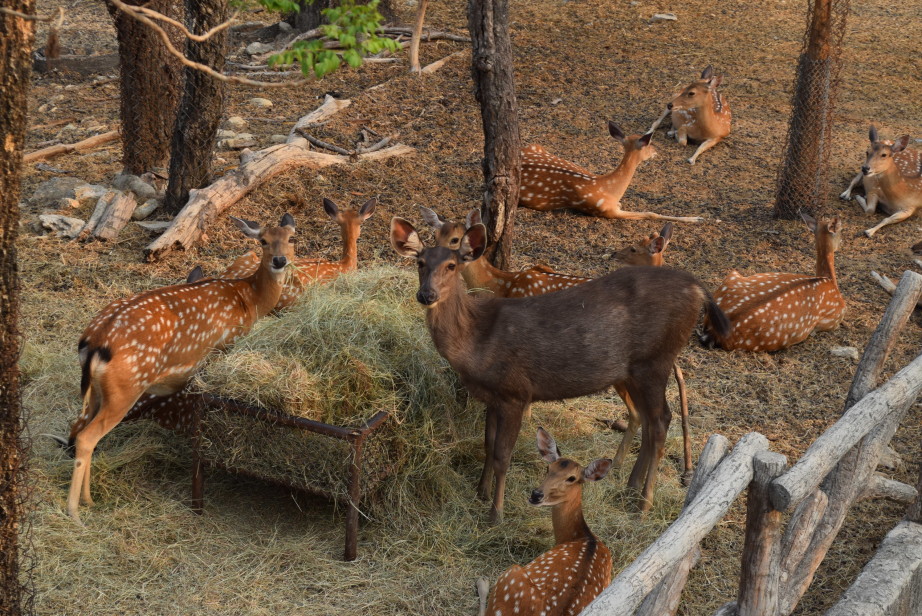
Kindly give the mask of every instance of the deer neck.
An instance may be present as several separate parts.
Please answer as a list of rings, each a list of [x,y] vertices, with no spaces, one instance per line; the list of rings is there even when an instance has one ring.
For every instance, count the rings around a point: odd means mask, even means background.
[[[576,497],[570,500],[559,503],[552,508],[552,521],[556,544],[592,537],[592,533],[585,521],[582,510],[582,496],[580,490]]]
[[[617,167],[611,172],[607,174],[599,176],[592,182],[601,188],[607,199],[612,199],[616,201],[620,201],[631,181],[641,161],[640,152],[637,150],[630,150],[625,152],[621,161]]]
[[[462,374],[473,352],[470,332],[475,326],[477,301],[467,293],[459,275],[452,290],[440,299],[435,306],[429,307],[426,315],[427,325],[434,343],[438,351],[456,371]]]
[[[512,279],[514,274],[504,271],[492,265],[485,257],[481,257],[466,266],[462,271],[463,278],[469,289],[487,289],[497,296],[504,296],[505,287],[503,283]]]
[[[835,287],[838,288],[834,266],[834,252],[821,245],[817,247],[816,276],[830,279]]]
[[[342,271],[351,271],[357,269],[357,243],[359,232],[359,228],[351,226],[342,226],[343,255],[339,263]]]
[[[257,270],[247,279],[248,285],[252,294],[247,303],[252,306],[256,319],[262,318],[273,310],[282,294],[284,277],[288,275],[287,270],[283,275],[282,279],[276,279],[270,271],[269,267],[261,262]]]

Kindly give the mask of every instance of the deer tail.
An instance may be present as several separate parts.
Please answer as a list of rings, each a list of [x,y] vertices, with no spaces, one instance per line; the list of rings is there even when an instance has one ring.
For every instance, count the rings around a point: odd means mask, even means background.
[[[485,577],[479,577],[476,582],[476,586],[479,598],[479,616],[485,616],[489,589],[489,583]]]
[[[92,383],[93,373],[100,364],[108,363],[112,358],[111,350],[107,347],[92,348],[86,340],[81,340],[78,347],[81,364],[81,393],[83,401],[80,416],[71,426],[70,435],[65,444],[63,437],[56,437],[49,435],[57,442],[73,457],[75,450],[75,438],[95,416],[98,409],[98,404],[94,404],[93,388]]]
[[[731,325],[730,321],[726,315],[716,302],[709,292],[704,290],[706,299],[705,306],[706,317],[703,328],[703,333],[699,334],[699,339],[702,345],[712,348],[720,343],[720,340],[728,336],[731,329]]]

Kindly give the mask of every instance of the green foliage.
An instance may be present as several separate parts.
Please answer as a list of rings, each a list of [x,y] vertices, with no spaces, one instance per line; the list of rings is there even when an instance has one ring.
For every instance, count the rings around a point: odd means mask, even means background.
[[[324,38],[297,42],[291,48],[269,58],[269,66],[300,65],[302,72],[306,75],[312,72],[320,78],[338,69],[344,61],[353,68],[360,66],[364,56],[378,53],[384,50],[396,51],[401,48],[401,44],[392,39],[377,36],[383,16],[376,10],[380,0],[375,0],[365,5],[358,4],[353,0],[342,0],[339,6],[321,10],[328,23],[320,26]],[[290,0],[259,0],[265,6],[274,5],[291,4]],[[324,48],[325,41],[337,41],[343,49],[332,50]]]

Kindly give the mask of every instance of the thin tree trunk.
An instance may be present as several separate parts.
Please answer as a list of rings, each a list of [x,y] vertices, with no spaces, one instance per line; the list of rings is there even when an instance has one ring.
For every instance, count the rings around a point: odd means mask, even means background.
[[[482,218],[487,224],[489,243],[487,256],[497,267],[508,269],[514,236],[513,227],[518,198],[521,161],[521,148],[513,74],[512,46],[508,28],[508,0],[468,0],[468,22],[473,44],[472,67],[476,98],[480,102],[484,136],[484,158],[482,162],[485,184]]]
[[[15,244],[19,219],[20,178],[26,122],[27,100],[35,22],[0,13],[0,140],[0,614],[14,616],[20,615],[29,603],[20,578],[20,553],[19,549],[20,521],[23,511],[23,455],[21,437],[21,401],[19,383],[18,361],[21,348],[21,337],[18,330],[19,286]],[[34,0],[11,0],[3,3],[5,7],[27,14],[35,14]]]
[[[113,19],[118,38],[120,62],[120,111],[122,123],[123,167],[126,172],[139,175],[156,167],[166,166],[175,119],[175,114],[181,91],[182,66],[167,50],[156,33],[151,28],[127,15],[123,15],[115,6],[107,2],[107,7]],[[130,4],[143,5],[174,18],[182,19],[181,4],[176,0],[125,0]],[[182,49],[183,37],[176,29],[167,27],[176,49]]]
[[[210,180],[212,152],[218,127],[223,110],[225,83],[215,79],[198,70],[186,68],[183,98],[177,113],[172,142],[168,185],[163,209],[170,214],[177,214],[187,202],[190,190],[206,186]],[[223,22],[227,16],[227,0],[186,0],[187,27],[198,35]],[[187,41],[186,54],[189,59],[210,66],[219,72],[224,68],[227,38],[225,30],[203,42]]]

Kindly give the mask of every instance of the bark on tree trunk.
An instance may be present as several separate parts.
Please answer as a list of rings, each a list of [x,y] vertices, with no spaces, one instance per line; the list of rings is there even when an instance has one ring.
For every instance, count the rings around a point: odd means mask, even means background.
[[[107,6],[116,28],[119,45],[120,67],[120,112],[122,123],[123,165],[126,172],[139,175],[155,167],[162,167],[166,165],[175,118],[175,113],[180,96],[182,74],[182,66],[167,50],[155,32],[146,25],[126,15],[107,2]],[[182,19],[181,4],[176,0],[125,0],[130,4],[141,4],[176,19]],[[168,26],[171,39],[178,49],[182,49],[183,36]]]
[[[486,256],[497,267],[508,269],[512,251],[514,218],[518,201],[521,149],[513,74],[512,46],[508,28],[508,0],[468,0],[468,22],[473,44],[472,69],[476,98],[480,102],[484,136],[484,152],[483,167],[485,186],[482,216],[487,225],[489,245]]]
[[[0,100],[0,231],[0,612],[14,616],[20,614],[28,601],[20,577],[19,535],[24,493],[19,490],[23,481],[21,431],[21,404],[18,367],[21,339],[18,329],[19,285],[15,244],[19,218],[20,178],[26,121],[27,99],[35,22],[0,13]],[[13,0],[3,3],[6,7],[27,14],[35,14],[34,0]]]
[[[314,0],[311,3],[306,0],[299,0],[300,11],[287,14],[284,20],[292,26],[297,32],[305,32],[318,27],[322,22],[322,18],[321,11],[325,8],[330,8],[333,4],[333,0]]]
[[[189,190],[204,187],[210,181],[212,150],[223,110],[225,83],[192,68],[186,68],[183,96],[175,120],[172,142],[168,185],[165,196],[164,209],[168,214],[177,214],[188,200]],[[186,0],[187,28],[199,35],[227,19],[227,0]],[[203,42],[187,41],[185,53],[189,59],[222,71],[225,61],[227,35],[225,30]]]

